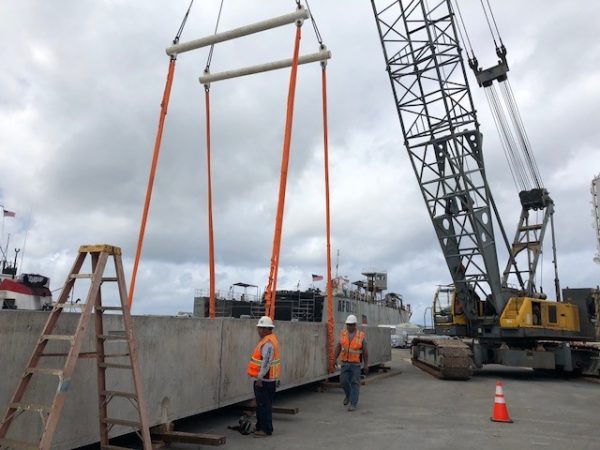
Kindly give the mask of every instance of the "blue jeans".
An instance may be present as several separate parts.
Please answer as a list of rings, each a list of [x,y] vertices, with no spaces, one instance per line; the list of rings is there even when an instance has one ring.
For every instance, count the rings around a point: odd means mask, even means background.
[[[359,364],[352,364],[343,362],[341,367],[340,378],[340,383],[351,405],[356,406],[358,402],[359,396],[360,383],[361,365]]]
[[[276,382],[269,382],[263,381],[261,386],[257,386],[255,380],[254,385],[254,392],[257,405],[256,416],[257,417],[256,430],[264,431],[266,434],[271,435],[273,431],[272,418],[272,406],[275,395],[276,387]]]

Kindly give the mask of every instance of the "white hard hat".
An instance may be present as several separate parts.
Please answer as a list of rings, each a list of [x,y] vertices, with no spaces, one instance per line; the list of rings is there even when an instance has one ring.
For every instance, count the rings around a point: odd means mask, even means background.
[[[351,314],[349,314],[345,322],[345,324],[357,324],[357,318],[355,315]]]
[[[273,322],[271,318],[267,316],[262,316],[259,320],[257,324],[257,327],[266,328],[274,328],[274,326]]]

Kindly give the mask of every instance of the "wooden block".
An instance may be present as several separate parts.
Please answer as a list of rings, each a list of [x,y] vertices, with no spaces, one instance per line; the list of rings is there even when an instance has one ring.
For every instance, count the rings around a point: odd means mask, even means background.
[[[173,442],[206,445],[215,446],[224,445],[226,442],[226,436],[200,433],[192,433],[173,431],[152,431],[152,438],[169,443]]]
[[[299,408],[295,407],[283,407],[273,406],[272,408],[272,412],[274,413],[287,414],[294,415],[299,413]],[[250,411],[256,411],[257,407],[256,406],[248,405],[242,405],[240,406],[243,410]]]

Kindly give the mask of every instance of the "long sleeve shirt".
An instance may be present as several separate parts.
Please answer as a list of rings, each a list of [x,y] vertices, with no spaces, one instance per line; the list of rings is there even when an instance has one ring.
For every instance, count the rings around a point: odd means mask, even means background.
[[[257,379],[266,382],[274,382],[275,380],[268,378],[269,369],[271,364],[273,360],[274,352],[273,346],[270,342],[266,342],[262,347],[261,352],[262,356],[262,360],[261,367],[258,374]]]

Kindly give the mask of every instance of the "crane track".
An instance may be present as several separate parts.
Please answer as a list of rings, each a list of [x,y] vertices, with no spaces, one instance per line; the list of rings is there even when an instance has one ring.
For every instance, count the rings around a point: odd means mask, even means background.
[[[467,380],[472,376],[474,364],[472,358],[472,353],[471,349],[468,345],[457,339],[443,339],[431,337],[421,337],[413,340],[412,360],[412,364],[417,367],[440,379],[444,379]]]

